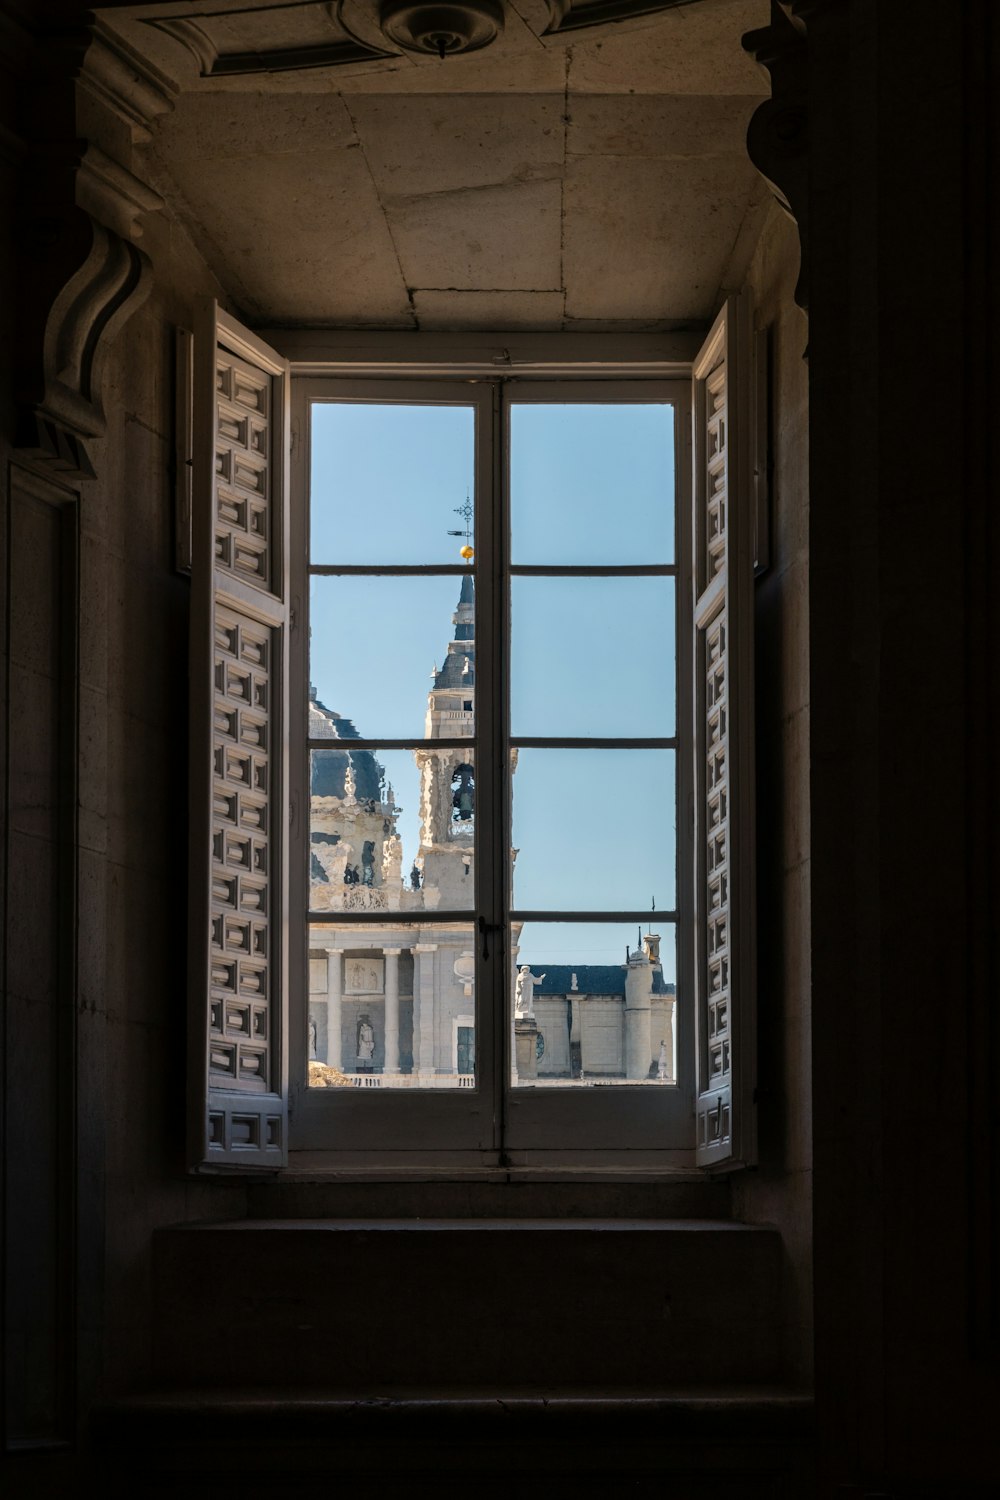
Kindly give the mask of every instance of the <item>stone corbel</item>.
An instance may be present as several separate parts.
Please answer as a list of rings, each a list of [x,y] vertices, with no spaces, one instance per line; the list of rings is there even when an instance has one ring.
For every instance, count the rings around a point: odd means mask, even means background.
[[[149,293],[151,270],[148,257],[133,242],[141,236],[140,216],[163,207],[162,199],[124,165],[96,146],[63,137],[28,149],[23,171],[25,190],[20,207],[17,238],[20,253],[19,320],[15,447],[25,456],[73,481],[95,477],[91,446],[107,429],[101,393],[104,360],[111,341]],[[62,89],[82,86],[128,122],[131,141],[139,137],[143,110],[153,115],[170,103],[98,37],[94,57],[94,77],[87,77],[87,39],[77,48],[81,63],[57,85]]]
[[[51,463],[68,477],[80,479],[95,477],[87,442],[102,435],[107,427],[100,394],[104,356],[110,341],[148,294],[150,273],[148,257],[97,219],[90,218],[92,241],[89,255],[53,302],[45,328],[43,348],[44,395],[33,411],[34,442],[19,445],[29,447],[33,457]]]
[[[106,420],[101,399],[102,371],[108,344],[150,292],[150,261],[132,242],[136,214],[161,206],[161,200],[137,179],[91,147],[79,164],[76,186],[78,202],[64,231],[37,221],[34,228],[41,239],[49,227],[61,260],[78,259],[78,265],[66,275],[44,264],[53,257],[43,254],[35,272],[53,271],[49,282],[62,281],[51,300],[41,333],[41,359],[22,386],[16,446],[36,461],[52,466],[67,478],[84,479],[95,477],[88,445],[105,432]]]
[[[742,45],[771,76],[771,96],[752,115],[747,134],[747,152],[753,164],[768,183],[778,203],[797,224],[800,246],[800,271],[794,298],[803,311],[808,309],[808,126],[807,61],[805,27],[800,6],[772,0],[770,25],[744,35]]]

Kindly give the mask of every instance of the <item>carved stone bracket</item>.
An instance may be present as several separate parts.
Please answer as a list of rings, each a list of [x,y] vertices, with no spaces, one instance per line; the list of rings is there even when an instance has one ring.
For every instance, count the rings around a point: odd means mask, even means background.
[[[103,361],[109,342],[149,293],[149,259],[133,245],[91,217],[91,251],[54,300],[46,322],[43,345],[43,395],[30,411],[23,411],[16,445],[35,459],[50,463],[67,476],[82,479],[95,477],[87,449],[87,440],[103,435],[106,423],[100,395]]]
[[[808,152],[807,59],[805,25],[795,7],[772,0],[771,25],[744,35],[741,45],[770,73],[772,97],[759,106],[751,118],[747,134],[747,149],[750,159],[771,188],[778,203],[797,224],[800,244],[800,271],[794,298],[803,311],[808,308]]]
[[[143,121],[171,106],[169,97],[156,78],[141,72],[104,37],[84,34],[74,38],[71,68],[54,69],[43,85],[51,105],[39,118],[53,121],[53,134],[28,146],[22,166],[22,189],[16,231],[20,265],[14,443],[23,456],[76,480],[95,477],[89,445],[106,430],[101,394],[102,372],[108,345],[150,290],[150,262],[133,242],[141,236],[140,216],[163,207],[162,199],[130,170],[130,146],[123,147],[124,162],[71,135],[80,93],[127,124],[130,142],[142,137]],[[36,37],[38,55],[44,57],[50,38]]]

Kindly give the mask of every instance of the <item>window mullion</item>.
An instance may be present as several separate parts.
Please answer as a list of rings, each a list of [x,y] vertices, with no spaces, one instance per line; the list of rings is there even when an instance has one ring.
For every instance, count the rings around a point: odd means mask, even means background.
[[[476,454],[477,619],[476,740],[477,794],[477,901],[480,930],[477,951],[481,1087],[493,1093],[494,1141],[499,1149],[501,1136],[502,1076],[505,1053],[504,1041],[506,953],[509,942],[507,919],[510,840],[506,777],[506,624],[508,610],[504,585],[507,556],[503,423],[500,384],[492,385],[490,403],[481,405]]]

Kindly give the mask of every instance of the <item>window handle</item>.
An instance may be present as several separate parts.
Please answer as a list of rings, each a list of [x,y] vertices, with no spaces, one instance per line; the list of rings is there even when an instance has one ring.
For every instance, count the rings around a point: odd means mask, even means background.
[[[498,933],[503,930],[504,923],[488,923],[484,916],[480,915],[478,919],[478,927],[482,940],[482,947],[481,954],[484,961],[489,958],[489,936],[491,932]]]

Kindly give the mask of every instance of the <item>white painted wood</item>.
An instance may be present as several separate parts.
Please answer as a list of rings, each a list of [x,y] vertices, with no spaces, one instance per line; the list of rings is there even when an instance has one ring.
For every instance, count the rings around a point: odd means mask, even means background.
[[[694,458],[692,515],[694,766],[694,967],[697,1050],[696,1160],[700,1166],[739,1165],[755,1160],[755,954],[753,680],[753,578],[756,535],[755,519],[752,306],[748,292],[728,299],[692,368],[693,450]]]
[[[647,1079],[611,1087],[515,1089],[498,1108],[493,1100],[507,1094],[510,969],[506,940],[490,937],[488,960],[478,940],[475,989],[477,1070],[476,1088],[449,1091],[433,1081],[446,1049],[455,1050],[455,1035],[440,1036],[430,970],[436,937],[449,941],[465,914],[439,910],[421,918],[379,912],[332,919],[352,935],[348,944],[385,952],[387,944],[416,950],[412,1012],[415,1075],[423,1074],[423,1090],[376,1077],[355,1088],[306,1089],[304,1046],[301,1075],[295,1058],[308,1029],[304,1020],[293,1025],[293,1143],[297,1162],[328,1148],[332,1171],[338,1162],[367,1160],[375,1172],[388,1161],[408,1161],[420,1153],[428,1171],[462,1162],[468,1171],[528,1153],[534,1166],[558,1168],[572,1151],[576,1170],[581,1152],[601,1169],[618,1170],[644,1150],[667,1171],[693,1164],[693,1043],[689,937],[678,935],[680,1005],[670,1058],[679,1082],[649,1088]],[[328,399],[478,401],[477,455],[477,905],[495,933],[503,917],[510,871],[498,851],[511,847],[507,805],[506,682],[499,665],[506,633],[506,521],[503,402],[498,382],[469,386],[421,378],[419,382],[309,378],[296,381],[293,465],[296,487],[294,559],[297,567],[294,676],[297,702],[307,693],[306,559],[311,401]],[[690,382],[608,379],[610,346],[603,347],[599,379],[569,380],[517,379],[509,395],[519,401],[664,401],[675,407],[677,558],[687,556]],[[307,743],[297,713],[291,727],[295,771],[293,876],[304,899],[292,909],[306,919],[309,796],[304,781]],[[683,575],[677,582],[679,724],[688,725],[690,592]],[[659,913],[661,920],[690,925],[690,892],[681,889],[676,912]],[[687,822],[678,818],[680,869],[690,867]],[[579,374],[568,359],[571,341],[563,338],[560,375]],[[679,807],[687,798],[683,752],[677,767]],[[640,352],[631,375],[648,373]],[[615,1009],[615,1026],[621,1031],[620,1002]],[[619,358],[628,342],[615,340]]]
[[[210,301],[202,303],[195,330],[192,537],[189,993],[190,1013],[190,1160],[195,1169],[275,1169],[287,1161],[287,759],[282,748],[288,720],[288,367],[283,359]]]
[[[691,331],[647,334],[560,332],[547,333],[487,332],[421,332],[418,338],[409,332],[350,330],[271,329],[264,334],[288,359],[294,376],[430,378],[439,380],[452,376],[476,378],[504,375],[556,378],[569,373],[575,378],[613,379],[617,378],[686,379],[702,336]]]

